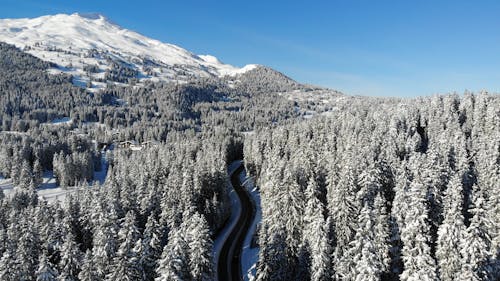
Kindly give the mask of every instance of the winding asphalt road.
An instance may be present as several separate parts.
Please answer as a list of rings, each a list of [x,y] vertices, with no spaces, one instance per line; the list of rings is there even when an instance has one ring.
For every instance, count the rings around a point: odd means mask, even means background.
[[[254,213],[254,206],[249,195],[245,189],[241,184],[239,180],[239,175],[243,169],[243,165],[239,165],[241,166],[233,172],[231,176],[231,183],[241,202],[241,212],[236,224],[231,231],[223,246],[219,256],[218,269],[218,276],[220,281],[238,281],[243,280],[243,277],[241,267],[241,256],[242,248],[245,238],[253,219]]]

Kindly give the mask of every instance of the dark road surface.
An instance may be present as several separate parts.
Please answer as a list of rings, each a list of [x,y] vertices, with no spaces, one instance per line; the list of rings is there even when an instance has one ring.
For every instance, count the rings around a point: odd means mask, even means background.
[[[237,222],[230,234],[224,243],[219,257],[218,270],[219,281],[239,281],[244,279],[241,271],[241,264],[240,259],[244,240],[252,221],[254,214],[254,208],[248,193],[241,185],[239,181],[239,175],[243,169],[243,164],[231,175],[231,182],[240,200],[242,209]]]

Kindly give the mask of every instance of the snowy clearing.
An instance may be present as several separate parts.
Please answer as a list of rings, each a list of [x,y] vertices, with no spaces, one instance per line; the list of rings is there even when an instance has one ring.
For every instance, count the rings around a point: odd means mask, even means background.
[[[45,171],[42,178],[43,182],[36,190],[40,198],[45,200],[49,203],[52,203],[56,201],[60,201],[61,202],[65,200],[67,194],[79,190],[79,188],[73,187],[61,188],[56,185],[56,180],[52,171]],[[98,183],[102,185],[104,182],[107,175],[107,164],[106,153],[102,151],[101,156],[101,163],[102,167],[101,171],[94,171],[94,182]],[[14,186],[11,178],[7,179],[0,176],[0,189],[2,189],[5,195],[8,196],[13,192]]]
[[[69,117],[63,117],[61,118],[53,119],[50,123],[50,124],[55,125],[61,125],[68,124],[68,125],[73,123],[73,120]]]

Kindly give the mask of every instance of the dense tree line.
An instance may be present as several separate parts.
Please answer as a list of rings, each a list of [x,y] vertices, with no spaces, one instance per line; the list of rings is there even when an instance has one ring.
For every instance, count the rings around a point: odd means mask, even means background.
[[[0,42],[0,93],[0,103],[1,113],[0,117],[2,130],[25,131],[31,127],[35,127],[40,123],[62,116],[69,116],[71,109],[81,104],[85,104],[92,105],[97,103],[93,99],[82,90],[72,85],[70,76],[64,75],[50,75],[45,70],[52,65],[20,51],[14,47]]]
[[[83,136],[78,136],[63,129],[49,130],[46,129],[42,130],[33,130],[33,134],[18,134],[6,133],[0,134],[0,176],[7,178],[12,178],[14,185],[16,185],[23,181],[28,181],[33,180],[35,188],[40,186],[41,182],[41,178],[44,171],[54,171],[59,183],[65,187],[81,181],[88,181],[92,180],[94,171],[98,171],[102,169],[101,164],[101,157],[97,151],[94,143]]]
[[[127,83],[132,79],[137,79],[138,71],[122,62],[113,62],[110,67],[110,68],[106,70],[104,77],[104,82],[109,81],[111,81],[123,83]],[[91,70],[96,70],[94,69],[88,69]]]
[[[274,130],[261,130],[248,137],[244,146],[246,167],[258,180],[261,192],[263,219],[259,237],[260,251],[256,280],[498,280],[500,269],[500,215],[499,211],[500,189],[500,97],[493,95],[467,93],[463,96],[452,95],[406,100],[351,98],[337,109],[330,118],[320,118],[307,122],[280,127]]]
[[[0,50],[3,60],[0,69],[9,76],[1,83],[0,100],[16,110],[7,110],[2,113],[3,132],[0,132],[0,176],[12,179],[14,190],[6,196],[0,191],[0,280],[169,280],[180,277],[192,280],[213,280],[212,238],[230,215],[226,167],[226,163],[241,155],[241,140],[233,136],[235,131],[222,126],[215,128],[203,126],[199,114],[192,109],[198,103],[223,100],[227,93],[222,93],[215,81],[197,81],[181,86],[174,84],[151,84],[141,88],[111,86],[100,93],[89,93],[72,85],[70,76],[53,76],[46,73],[47,67],[54,67],[3,43]],[[108,149],[122,140],[159,141],[137,153],[123,148],[108,152],[109,171],[104,185],[89,185],[95,170],[99,170],[101,144]],[[61,203],[49,204],[38,196],[37,191],[44,171],[53,171],[60,187],[72,186],[73,192]],[[69,116],[72,122],[61,124],[49,124],[52,119]]]
[[[301,90],[312,89],[296,82],[283,74],[265,66],[256,66],[256,67],[246,72],[240,77],[238,77],[238,81],[234,82],[231,77],[226,77],[225,79],[229,80],[236,89],[243,92],[251,94],[266,94],[284,92],[296,90]]]
[[[49,204],[38,198],[32,186],[17,185],[13,195],[0,199],[0,280],[172,280],[179,277],[188,280],[213,280],[212,237],[229,216],[228,181],[226,170],[226,159],[235,142],[231,137],[227,137],[221,132],[192,135],[179,133],[169,137],[169,143],[136,152],[121,150],[116,151],[105,183],[101,186],[81,185],[77,193],[73,193],[61,204]]]
[[[293,103],[275,92],[303,88],[298,83],[275,71],[262,67],[252,70],[238,78],[239,83],[222,78],[213,77],[205,78],[193,77],[185,83],[170,82],[154,83],[147,80],[139,86],[124,84],[114,85],[112,81],[127,82],[135,75],[124,63],[114,62],[105,81],[109,83],[106,88],[98,91],[89,92],[72,84],[73,77],[66,75],[49,75],[47,69],[55,66],[32,56],[8,44],[0,43],[0,109],[0,130],[5,131],[27,132],[59,118],[68,117],[73,122],[67,126],[81,130],[100,141],[120,141],[133,139],[137,141],[164,140],[169,132],[189,129],[202,130],[203,126],[209,127],[220,126],[242,131],[248,131],[258,127],[273,125],[286,122],[298,116]],[[88,66],[85,71],[96,71],[95,66]],[[105,133],[111,130],[117,131],[112,135]],[[265,79],[264,76],[275,77]]]

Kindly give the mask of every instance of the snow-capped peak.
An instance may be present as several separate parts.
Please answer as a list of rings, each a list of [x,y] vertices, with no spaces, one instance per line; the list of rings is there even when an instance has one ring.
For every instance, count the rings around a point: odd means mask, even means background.
[[[221,63],[218,59],[218,58],[211,55],[200,55],[198,56],[206,62],[213,64],[221,64]]]
[[[80,16],[80,17],[93,20],[99,20],[99,19],[103,20],[107,20],[107,18],[103,15],[99,13],[75,13],[74,15]]]
[[[0,40],[17,46],[40,58],[54,63],[60,66],[59,69],[77,76],[81,76],[84,81],[91,80],[96,77],[88,77],[83,69],[86,66],[98,66],[99,70],[94,76],[99,77],[99,72],[103,72],[109,69],[110,61],[124,63],[138,71],[140,79],[166,80],[181,79],[190,76],[216,76],[235,75],[253,67],[250,66],[239,68],[225,64],[214,57],[209,55],[196,55],[180,47],[149,38],[136,32],[123,28],[112,22],[101,14],[95,13],[86,14],[76,13],[71,15],[65,14],[60,14],[35,18],[11,19],[0,19]]]

